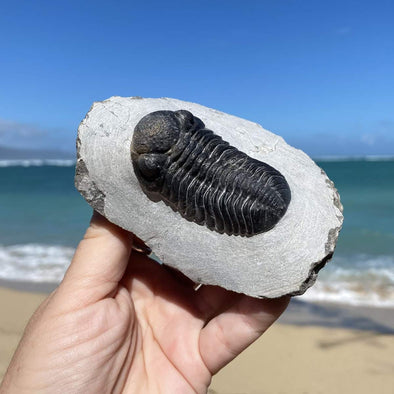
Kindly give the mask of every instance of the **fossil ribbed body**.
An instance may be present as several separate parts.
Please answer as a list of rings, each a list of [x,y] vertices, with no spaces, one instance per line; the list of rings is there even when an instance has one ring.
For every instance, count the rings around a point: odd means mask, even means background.
[[[290,202],[291,196],[290,189],[284,176],[278,171],[267,164],[252,158],[230,145],[212,131],[205,128],[204,123],[187,111],[159,111],[151,113],[142,118],[135,128],[132,141],[131,152],[135,173],[144,191],[155,199],[162,199],[186,219],[208,227],[212,230],[230,235],[250,236],[270,230],[284,215]]]

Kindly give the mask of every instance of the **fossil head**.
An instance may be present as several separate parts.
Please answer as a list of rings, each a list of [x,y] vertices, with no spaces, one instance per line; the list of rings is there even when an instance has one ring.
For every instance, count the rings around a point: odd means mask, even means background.
[[[173,111],[163,110],[150,113],[142,118],[135,127],[131,147],[131,156],[133,161],[134,169],[138,178],[149,191],[154,192],[159,191],[163,181],[163,169],[170,155],[174,155],[177,147],[181,153],[182,148],[179,143],[180,136],[185,132],[192,133],[196,130],[204,127],[203,121],[193,116],[189,111],[183,110]]]

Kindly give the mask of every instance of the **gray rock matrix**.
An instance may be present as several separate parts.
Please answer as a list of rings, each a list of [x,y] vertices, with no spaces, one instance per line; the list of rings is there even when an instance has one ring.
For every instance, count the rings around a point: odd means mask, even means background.
[[[290,146],[280,137],[264,129],[258,124],[196,104],[168,98],[153,99],[113,97],[102,102],[95,102],[78,129],[75,186],[91,206],[115,224],[134,233],[148,245],[163,263],[179,270],[197,283],[216,285],[255,297],[275,298],[284,295],[300,295],[315,282],[318,272],[332,256],[343,220],[342,209],[337,190],[324,172],[305,153]],[[162,201],[154,202],[145,194],[134,172],[130,151],[131,142],[135,126],[147,114],[160,110],[187,110],[204,122],[206,128],[211,130],[242,152],[275,168],[286,178],[291,190],[291,201],[285,214],[272,230],[249,237],[242,237],[219,233],[185,219]]]

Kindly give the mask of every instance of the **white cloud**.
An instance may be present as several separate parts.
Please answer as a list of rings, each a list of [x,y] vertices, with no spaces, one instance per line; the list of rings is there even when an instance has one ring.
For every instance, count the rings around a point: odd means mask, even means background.
[[[54,129],[46,128],[30,124],[8,120],[0,119],[0,145],[14,148],[31,149],[51,149],[73,151],[74,149],[75,134],[61,129]]]
[[[14,138],[32,136],[41,136],[47,133],[44,130],[40,129],[33,125],[6,120],[0,118],[0,143],[4,139],[10,138]]]

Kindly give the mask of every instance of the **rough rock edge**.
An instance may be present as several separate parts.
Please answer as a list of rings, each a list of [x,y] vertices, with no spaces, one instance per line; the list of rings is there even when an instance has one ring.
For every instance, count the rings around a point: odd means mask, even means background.
[[[332,190],[333,194],[333,203],[336,208],[340,211],[341,215],[336,216],[342,225],[330,229],[328,233],[327,240],[325,246],[325,250],[326,256],[320,261],[313,263],[307,278],[300,286],[299,290],[288,294],[290,296],[296,296],[304,294],[306,290],[312,286],[315,282],[317,278],[319,271],[330,261],[333,256],[339,234],[342,228],[343,220],[343,206],[340,201],[340,197],[338,192],[335,187],[334,182],[329,179],[327,175],[323,169],[321,169],[322,175],[326,177],[326,183],[328,187]]]
[[[81,157],[79,151],[81,142],[78,135],[76,147],[77,149],[77,159],[75,173],[74,183],[76,188],[82,195],[85,199],[93,208],[95,210],[104,216],[105,199],[105,195],[90,178],[88,169],[85,163]]]

